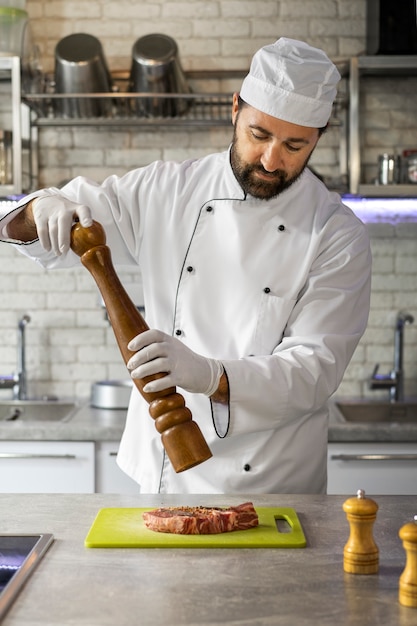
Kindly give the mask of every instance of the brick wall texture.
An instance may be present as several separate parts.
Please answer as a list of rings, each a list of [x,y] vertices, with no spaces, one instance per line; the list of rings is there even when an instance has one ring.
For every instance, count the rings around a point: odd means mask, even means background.
[[[74,32],[87,32],[100,38],[111,71],[130,69],[132,46],[138,37],[154,32],[167,33],[176,39],[184,70],[247,70],[254,51],[281,36],[299,38],[324,49],[343,71],[351,56],[365,53],[366,46],[366,0],[189,0],[185,1],[165,0],[98,0],[91,2],[72,0],[28,0],[26,5],[43,72],[53,73],[55,46],[60,39]],[[1,289],[4,296],[0,300],[0,374],[10,374],[16,367],[17,320],[26,312],[32,319],[26,330],[29,394],[87,397],[93,381],[127,377],[112,333],[101,308],[97,291],[86,269],[47,273],[6,245],[0,245],[0,262],[5,269],[0,276]],[[81,173],[99,181],[111,173],[120,173],[157,159],[181,159],[227,148],[231,137],[231,128],[225,126],[207,129],[175,127],[171,129],[87,128],[46,128],[39,131],[39,186],[56,185]],[[405,308],[416,317],[416,324],[406,327],[405,348],[406,393],[417,394],[417,252],[415,223],[369,223],[374,258],[372,304],[368,329],[355,354],[339,391],[343,395],[377,395],[367,389],[367,380],[377,362],[381,372],[389,371],[393,361],[394,322],[397,311]],[[361,137],[365,180],[370,183],[375,178],[377,157],[380,152],[417,148],[416,76],[396,79],[368,78],[361,87],[362,126]],[[346,127],[343,116],[346,109],[346,79],[340,85],[341,106],[336,121],[320,142],[311,162],[314,168],[332,181],[340,182],[347,171],[343,149]],[[215,88],[224,91],[238,91],[240,84],[232,80]],[[129,284],[135,275],[123,274],[122,279]],[[199,87],[210,90],[203,82]]]

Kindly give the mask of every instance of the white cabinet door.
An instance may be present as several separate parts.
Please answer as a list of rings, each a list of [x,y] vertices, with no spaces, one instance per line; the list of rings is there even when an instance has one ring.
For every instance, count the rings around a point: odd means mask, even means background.
[[[368,495],[417,495],[417,443],[328,443],[328,494],[346,494],[355,495],[358,489],[364,489]]]
[[[96,442],[96,493],[103,493],[136,494],[140,493],[140,489],[139,485],[124,473],[117,465],[116,460],[117,452],[120,444],[116,442]]]
[[[7,493],[94,493],[95,474],[94,459],[94,442],[38,441],[0,441],[0,492]]]

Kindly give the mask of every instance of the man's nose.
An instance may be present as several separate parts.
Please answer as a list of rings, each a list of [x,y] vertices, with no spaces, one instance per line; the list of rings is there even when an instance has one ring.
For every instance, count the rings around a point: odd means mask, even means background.
[[[261,159],[261,163],[265,170],[269,172],[273,172],[279,169],[283,169],[283,163],[282,159],[281,152],[277,146],[270,146],[264,150]]]

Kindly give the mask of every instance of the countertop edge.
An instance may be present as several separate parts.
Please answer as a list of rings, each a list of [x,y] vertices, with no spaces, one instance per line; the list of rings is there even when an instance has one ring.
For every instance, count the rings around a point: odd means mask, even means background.
[[[38,441],[88,441],[101,442],[120,441],[124,430],[127,409],[101,409],[90,406],[89,401],[85,400],[79,403],[80,407],[69,421],[53,422],[28,421],[24,422],[0,422],[0,440],[21,441],[25,440]],[[333,397],[329,403],[329,418],[328,439],[329,443],[346,442],[417,442],[417,422],[401,423],[397,422],[363,423],[346,422],[336,407],[337,397]]]

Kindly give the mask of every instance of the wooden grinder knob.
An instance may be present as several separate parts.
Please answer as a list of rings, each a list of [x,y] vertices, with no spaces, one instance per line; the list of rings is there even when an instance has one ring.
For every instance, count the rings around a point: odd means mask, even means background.
[[[406,524],[399,530],[399,536],[403,543],[404,548],[406,552],[406,564],[399,581],[399,602],[404,606],[417,608],[417,515],[414,515],[414,521]]]
[[[133,354],[127,347],[129,341],[149,328],[119,280],[112,263],[110,249],[105,245],[106,239],[103,227],[96,221],[90,228],[84,228],[78,222],[73,225],[71,233],[71,248],[80,257],[83,264],[90,272],[95,280],[103,298],[109,319],[122,355],[126,364]],[[154,418],[156,428],[161,435],[162,442],[174,469],[178,473],[206,461],[212,454],[197,424],[193,421],[190,410],[186,407],[183,396],[176,392],[176,387],[153,393],[145,393],[142,388],[149,381],[164,375],[158,374],[141,380],[135,379],[134,383],[144,398],[149,404],[150,415]]]
[[[378,506],[372,499],[366,498],[364,490],[358,490],[356,498],[350,498],[344,502],[343,507],[350,525],[350,536],[344,548],[344,571],[348,573],[357,574],[373,574],[378,572],[379,562],[379,551],[373,537],[373,527],[376,517]]]

